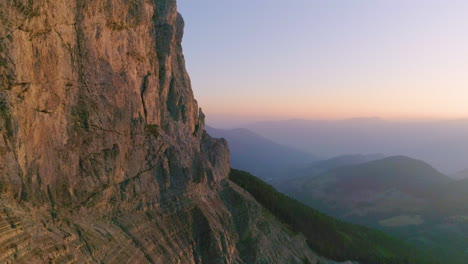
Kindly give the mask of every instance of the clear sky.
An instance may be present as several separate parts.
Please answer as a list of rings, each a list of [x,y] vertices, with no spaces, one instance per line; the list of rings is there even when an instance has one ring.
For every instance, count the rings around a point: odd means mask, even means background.
[[[464,0],[247,0],[179,0],[179,10],[185,18],[186,25],[183,46],[196,97],[208,118],[208,122],[217,118],[247,119],[279,119],[300,118],[311,119],[363,117],[402,118],[468,118],[468,1]]]

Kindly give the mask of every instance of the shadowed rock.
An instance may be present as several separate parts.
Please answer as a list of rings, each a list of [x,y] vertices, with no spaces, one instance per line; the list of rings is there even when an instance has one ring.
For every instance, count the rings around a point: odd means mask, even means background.
[[[175,0],[143,1],[104,0],[86,1],[5,0],[0,3],[0,263],[7,263],[261,263],[317,263],[316,255],[306,246],[303,236],[288,234],[277,220],[266,218],[257,202],[227,179],[229,171],[229,152],[225,141],[212,138],[204,132],[204,116],[194,98],[182,53],[183,18],[177,13]],[[220,193],[231,193],[231,199],[221,199]],[[245,230],[250,230],[249,239],[245,239]],[[262,222],[264,229],[256,228]]]

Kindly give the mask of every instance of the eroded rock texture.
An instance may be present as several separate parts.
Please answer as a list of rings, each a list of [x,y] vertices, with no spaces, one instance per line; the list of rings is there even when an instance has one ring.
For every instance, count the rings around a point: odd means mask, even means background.
[[[184,22],[177,12],[175,0],[2,0],[0,6],[0,263],[309,263],[315,263],[319,260],[310,250],[301,236],[290,233],[241,189],[227,180],[229,169],[229,152],[225,141],[212,138],[204,132],[204,117],[194,98],[184,63],[181,45]]]

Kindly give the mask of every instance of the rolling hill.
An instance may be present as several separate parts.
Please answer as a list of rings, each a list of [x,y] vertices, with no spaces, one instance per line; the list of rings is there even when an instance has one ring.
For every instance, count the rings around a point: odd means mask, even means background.
[[[284,181],[279,185],[283,191],[328,211],[336,210],[340,214],[349,214],[348,208],[353,208],[378,212],[398,210],[402,203],[411,203],[415,205],[419,205],[420,200],[430,195],[427,191],[434,186],[450,182],[449,178],[445,176],[424,162],[402,156],[396,156],[361,164],[344,166],[332,169],[316,177],[304,177],[288,181]]]
[[[455,263],[464,264],[468,256],[468,196],[468,181],[455,181],[439,172],[428,164],[422,161],[402,156],[395,156],[362,164],[345,166],[332,169],[318,176],[312,177],[304,177],[282,182],[277,186],[280,190],[312,207],[316,208],[340,219],[380,229],[395,235],[413,244],[427,248],[441,259],[445,259],[446,263]]]

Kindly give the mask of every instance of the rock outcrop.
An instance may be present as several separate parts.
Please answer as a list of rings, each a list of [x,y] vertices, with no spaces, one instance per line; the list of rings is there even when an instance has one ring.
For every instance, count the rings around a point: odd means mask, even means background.
[[[316,263],[320,260],[307,246],[301,235],[292,234],[245,192],[227,179],[229,171],[229,151],[225,141],[211,138],[204,130],[204,117],[195,100],[185,68],[181,45],[184,21],[177,12],[175,0],[75,0],[3,0],[0,6],[0,263]]]

